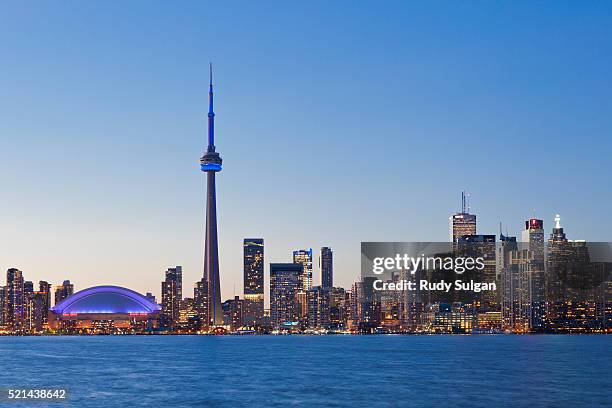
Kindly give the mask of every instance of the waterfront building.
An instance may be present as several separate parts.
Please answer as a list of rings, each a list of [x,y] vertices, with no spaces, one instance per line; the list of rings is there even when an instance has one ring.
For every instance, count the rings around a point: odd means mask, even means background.
[[[138,293],[129,289],[116,286],[96,286],[77,292],[58,303],[50,309],[49,318],[49,325],[52,330],[73,333],[125,333],[142,332],[156,328],[160,310],[159,305],[152,303],[146,298]]]
[[[235,296],[233,299],[229,299],[225,301],[222,305],[224,314],[224,324],[234,330],[241,328],[244,324],[244,311],[245,301],[239,298],[239,296]]]
[[[546,302],[545,271],[544,256],[545,250],[544,229],[543,220],[532,218],[525,222],[525,228],[522,233],[522,240],[527,246],[532,255],[532,259],[529,264],[528,280],[529,294],[531,301],[529,323],[531,331],[544,331],[546,315]]]
[[[333,250],[329,247],[321,247],[320,260],[321,282],[321,287],[329,288],[333,288]]]
[[[34,286],[32,281],[24,281],[24,330],[28,332],[32,331],[34,327],[34,317],[33,304],[34,290]]]
[[[560,217],[558,214],[555,218],[555,225],[548,241],[546,262],[547,314],[546,319],[548,331],[557,332],[582,333],[587,332],[603,332],[609,328],[610,318],[608,311],[612,305],[610,301],[610,271],[612,271],[612,263],[601,261],[601,255],[609,250],[608,244],[590,243],[580,240],[571,241],[567,239],[564,230],[560,224]],[[596,258],[599,254],[600,260],[591,261],[591,250],[593,250]]]
[[[182,269],[179,265],[174,268],[168,268],[165,274],[165,280],[161,282],[162,305],[162,325],[165,327],[173,327],[179,322],[179,304],[182,298],[179,291],[182,286]]]
[[[210,303],[208,298],[209,294],[208,285],[208,281],[204,278],[195,283],[194,290],[194,308],[199,320],[199,328],[204,329],[208,328],[210,325],[210,318],[209,309]]]
[[[312,287],[312,249],[307,249],[309,250],[304,249],[293,251],[293,263],[301,264],[303,269],[300,278],[300,285],[304,293]]]
[[[270,263],[270,316],[272,323],[275,328],[283,328],[290,327],[298,323],[298,306],[297,295],[301,288],[301,277],[305,268],[302,264],[294,263]]]
[[[7,314],[7,286],[0,286],[0,327],[4,328],[6,324]]]
[[[184,329],[191,332],[196,330],[197,323],[198,318],[195,306],[195,302],[194,298],[187,298],[182,299],[179,303],[179,319],[177,324],[179,328]]]
[[[308,327],[312,329],[325,329],[329,327],[330,321],[330,312],[331,294],[332,288],[320,286],[315,286],[307,291],[307,319]]]
[[[502,305],[501,309],[502,315],[502,330],[519,333],[524,333],[530,330],[531,303],[530,288],[530,266],[533,260],[533,253],[527,249],[508,250],[507,261],[502,271],[501,288]]]
[[[350,311],[350,293],[343,288],[339,287],[332,287],[330,291],[330,297],[329,314],[330,326],[335,329],[345,328],[349,319]]]
[[[10,328],[8,329],[18,332],[24,330],[25,322],[25,306],[26,308],[24,293],[24,280],[22,271],[15,268],[7,269],[6,290],[5,326],[6,325]]]
[[[484,282],[497,284],[497,275],[496,268],[497,264],[496,253],[496,239],[495,235],[488,235],[478,234],[476,235],[465,235],[457,238],[457,247],[459,256],[470,257],[474,259],[483,258],[484,268],[481,270],[474,269],[470,271],[466,271],[461,275],[461,279],[466,282],[472,280],[476,282]],[[455,292],[455,300],[468,304],[472,304],[476,307],[478,312],[499,311],[499,300],[498,291],[489,290],[478,293],[467,291]]]
[[[263,317],[264,309],[264,242],[263,238],[245,238],[243,244],[243,261],[244,273],[243,278],[244,290],[244,309],[245,319],[250,320],[258,319]]]

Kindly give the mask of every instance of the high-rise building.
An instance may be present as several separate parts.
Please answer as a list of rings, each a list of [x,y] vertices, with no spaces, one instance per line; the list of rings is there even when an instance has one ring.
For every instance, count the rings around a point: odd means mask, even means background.
[[[344,328],[349,318],[350,310],[349,294],[344,288],[338,287],[331,288],[329,311],[330,317],[330,324],[335,328]]]
[[[48,323],[49,310],[51,306],[51,285],[45,281],[39,281],[39,290],[34,292],[33,292],[31,309],[32,317],[32,329],[37,332],[42,331]]]
[[[206,228],[205,237],[204,266],[204,274],[203,278],[206,282],[208,293],[207,300],[209,304],[207,308],[209,321],[207,323],[211,325],[218,325],[223,324],[223,314],[221,302],[218,249],[217,223],[216,204],[216,192],[215,179],[216,173],[222,170],[222,160],[220,156],[216,151],[214,140],[214,123],[213,96],[212,63],[210,69],[209,101],[208,124],[208,146],[205,153],[200,160],[201,166],[201,170],[207,174]]]
[[[163,320],[162,324],[167,327],[173,327],[179,322],[179,304],[182,299],[180,293],[182,286],[182,270],[181,266],[177,266],[174,268],[168,268],[165,274],[165,280],[161,283],[162,299],[162,316]]]
[[[465,282],[473,279],[476,282],[483,282],[496,284],[497,278],[497,274],[496,269],[497,265],[496,252],[496,239],[495,235],[473,234],[475,235],[464,235],[457,238],[457,247],[460,254],[474,259],[483,258],[484,267],[481,269],[474,269],[470,271],[465,271],[462,275],[462,280]],[[477,293],[469,291],[455,291],[455,301],[459,301],[462,303],[472,303],[476,305],[479,312],[483,312],[498,311],[500,298],[497,291],[490,290]]]
[[[469,208],[466,203],[466,196],[464,192],[462,192],[462,204],[461,211],[450,216],[449,220],[450,226],[450,238],[451,242],[456,242],[459,237],[467,235],[476,235],[476,215],[469,213]]]
[[[25,306],[24,289],[24,280],[22,271],[15,268],[11,268],[7,270],[6,291],[6,320],[5,324],[15,331],[20,331],[24,329],[25,321]]]
[[[194,298],[187,298],[182,299],[179,303],[179,323],[183,326],[188,325],[193,318],[197,317],[197,313],[195,309],[195,305]]]
[[[51,306],[51,284],[45,281],[39,281],[39,292],[41,293],[43,310],[42,311],[42,319],[43,323],[48,323],[48,313]]]
[[[545,256],[544,231],[543,220],[532,218],[525,222],[525,230],[522,231],[522,240],[531,254],[532,258],[529,263],[528,268],[528,285],[530,304],[530,309],[529,326],[532,331],[541,331],[544,329],[545,311],[545,294],[546,290],[545,283]]]
[[[64,280],[62,284],[63,285],[56,286],[55,291],[55,302],[54,304],[56,305],[63,300],[70,296],[74,293],[74,285],[69,281],[71,280]]]
[[[532,218],[525,222],[525,230],[522,231],[522,242],[528,243],[528,248],[533,254],[534,261],[544,261],[544,233],[543,220]]]
[[[533,253],[527,249],[510,249],[506,252],[506,256],[501,275],[501,299],[502,325],[504,330],[521,333],[529,331],[530,327],[529,321],[530,319],[531,301],[529,293],[529,266],[533,259]]]
[[[30,331],[34,328],[34,309],[33,311],[34,286],[32,281],[24,281],[24,319],[25,323],[24,328],[25,330]]]
[[[329,247],[321,247],[320,261],[321,281],[321,286],[327,288],[333,288],[333,250]]]
[[[7,324],[6,321],[7,312],[6,307],[7,309],[7,287],[5,286],[0,286],[0,326],[4,326]]]
[[[233,299],[229,299],[225,301],[222,305],[224,313],[224,324],[230,326],[232,330],[236,330],[243,326],[244,322],[244,300],[240,299],[239,296],[235,296]]]
[[[279,328],[298,321],[298,309],[297,294],[301,287],[300,277],[302,276],[304,268],[302,264],[292,263],[270,263],[270,317],[274,327]]]
[[[308,326],[313,329],[327,328],[330,323],[330,312],[331,292],[331,288],[316,286],[307,291],[307,307],[308,305],[307,320]]]
[[[303,270],[300,276],[300,285],[303,291],[309,290],[312,286],[312,249],[307,249],[309,250],[304,249],[293,251],[293,263],[297,263],[302,265]]]
[[[199,319],[200,328],[205,328],[209,327],[210,323],[210,319],[209,308],[210,305],[209,298],[208,281],[203,278],[195,284],[194,289],[194,308],[197,315]]]
[[[264,240],[261,238],[245,238],[243,244],[244,280],[244,311],[245,319],[262,318],[264,311]]]

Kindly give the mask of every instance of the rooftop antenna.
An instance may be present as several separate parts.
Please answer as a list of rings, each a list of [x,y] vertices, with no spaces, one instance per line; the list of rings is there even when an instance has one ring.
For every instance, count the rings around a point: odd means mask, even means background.
[[[461,194],[461,213],[465,213],[466,204],[465,195],[465,191],[463,190]]]
[[[471,194],[467,193],[467,213],[470,213],[470,206],[469,199],[470,195]]]

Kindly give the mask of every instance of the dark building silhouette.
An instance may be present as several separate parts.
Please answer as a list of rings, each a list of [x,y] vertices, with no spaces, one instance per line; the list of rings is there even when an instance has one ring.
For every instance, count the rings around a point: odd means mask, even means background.
[[[55,302],[54,304],[56,305],[63,300],[70,296],[74,293],[74,285],[69,281],[71,280],[67,280],[63,281],[62,285],[56,287],[55,290]]]
[[[333,288],[333,250],[329,247],[322,247],[321,250],[320,260],[321,280],[321,286],[325,288]]]

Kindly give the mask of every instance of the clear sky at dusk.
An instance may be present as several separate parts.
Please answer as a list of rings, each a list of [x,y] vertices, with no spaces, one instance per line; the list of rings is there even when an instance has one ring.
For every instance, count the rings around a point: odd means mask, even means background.
[[[206,138],[207,68],[209,60],[215,65],[216,146],[224,160],[224,170],[217,176],[220,264],[223,299],[242,292],[242,238],[263,236],[266,246],[266,282],[269,262],[290,262],[292,249],[327,246],[334,248],[336,285],[347,287],[359,276],[360,241],[447,241],[449,213],[459,210],[461,189],[469,190],[480,233],[496,233],[501,220],[512,235],[519,235],[524,220],[534,215],[544,219],[548,235],[555,212],[560,214],[569,239],[612,241],[610,161],[612,150],[612,4],[605,2],[424,2],[420,5],[397,2],[221,2],[3,2],[0,6],[0,151],[1,209],[0,268],[18,267],[28,280],[73,281],[77,290],[96,284],[114,284],[159,294],[164,269],[183,264],[185,294],[202,275],[205,177],[198,169]]]

